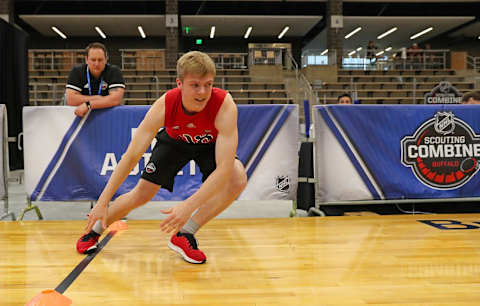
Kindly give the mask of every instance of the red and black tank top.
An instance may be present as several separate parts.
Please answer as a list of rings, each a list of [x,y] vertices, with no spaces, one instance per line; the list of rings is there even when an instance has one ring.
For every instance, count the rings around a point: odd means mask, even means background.
[[[182,106],[182,101],[181,90],[177,88],[167,91],[165,99],[165,127],[166,131],[171,138],[188,143],[197,144],[204,144],[216,142],[218,132],[215,126],[215,118],[226,96],[227,92],[221,89],[213,87],[210,99],[203,110],[193,115],[186,115]]]

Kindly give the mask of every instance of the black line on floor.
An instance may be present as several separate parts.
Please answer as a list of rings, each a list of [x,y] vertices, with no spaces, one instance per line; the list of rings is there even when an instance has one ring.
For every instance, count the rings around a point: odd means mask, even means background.
[[[116,233],[116,231],[110,231],[101,241],[98,245],[96,251],[86,256],[72,271],[72,272],[54,289],[62,295],[66,290],[88,265],[103,248]]]

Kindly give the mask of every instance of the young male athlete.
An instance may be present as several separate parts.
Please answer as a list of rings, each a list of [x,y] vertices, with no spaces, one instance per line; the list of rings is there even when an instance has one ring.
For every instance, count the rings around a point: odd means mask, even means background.
[[[120,162],[112,174],[97,203],[90,212],[84,235],[77,241],[77,251],[81,253],[91,253],[96,249],[99,236],[107,226],[126,215],[132,210],[150,201],[161,187],[173,191],[174,176],[191,160],[195,160],[203,175],[203,184],[196,192],[184,201],[161,212],[168,215],[160,226],[162,231],[173,234],[168,244],[171,249],[181,254],[184,259],[191,263],[204,263],[207,257],[199,249],[194,235],[201,227],[231,204],[245,187],[247,179],[244,167],[236,157],[236,150],[238,142],[237,119],[237,108],[230,94],[223,90],[213,87],[214,78],[216,73],[214,64],[210,57],[203,52],[193,51],[185,54],[177,61],[177,88],[170,90],[154,103],[137,129],[133,138]],[[111,198],[147,149],[156,134],[157,141],[150,159],[136,187],[127,193],[120,196],[109,206]]]

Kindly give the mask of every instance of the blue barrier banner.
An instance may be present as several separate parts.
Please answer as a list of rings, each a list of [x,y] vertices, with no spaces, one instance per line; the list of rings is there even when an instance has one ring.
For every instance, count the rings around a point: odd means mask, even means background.
[[[314,107],[316,147],[316,156],[317,196],[321,202],[359,200],[426,199],[480,197],[480,178],[478,174],[480,154],[480,107],[472,105],[329,105]]]
[[[24,107],[24,115],[25,189],[32,201],[63,201],[96,200],[99,196],[130,142],[134,133],[150,106],[120,106],[115,108],[92,111],[82,119],[73,115],[73,108],[66,106],[49,106],[45,107]],[[248,200],[291,199],[296,198],[296,188],[298,177],[298,107],[294,105],[240,105],[238,117],[239,141],[237,155],[246,167],[248,183],[246,188],[239,198]],[[201,172],[192,160],[176,177],[173,194],[162,188],[154,199],[158,201],[186,199],[201,186]],[[148,162],[155,143],[153,142],[117,192],[115,197],[132,189],[137,183],[143,169]]]

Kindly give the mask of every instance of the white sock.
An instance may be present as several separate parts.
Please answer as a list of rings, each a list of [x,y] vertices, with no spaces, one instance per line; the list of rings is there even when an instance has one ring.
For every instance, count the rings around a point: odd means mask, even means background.
[[[104,230],[102,224],[101,225],[101,220],[97,220],[93,227],[92,228],[93,231],[100,235],[102,234]]]
[[[192,218],[190,218],[185,224],[180,231],[182,233],[186,233],[195,234],[199,229],[199,225],[194,222]]]

